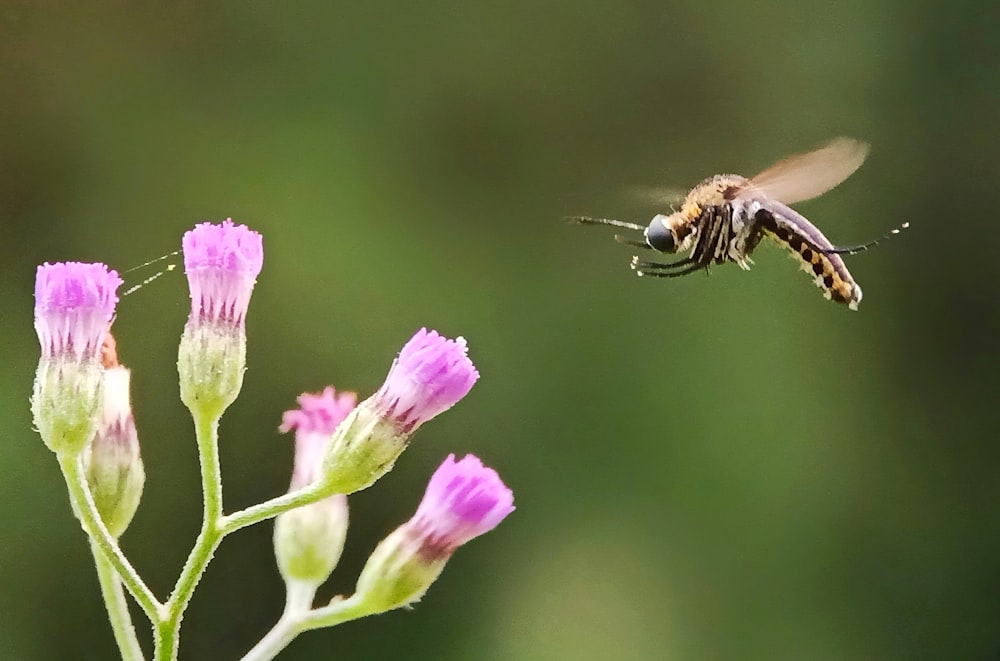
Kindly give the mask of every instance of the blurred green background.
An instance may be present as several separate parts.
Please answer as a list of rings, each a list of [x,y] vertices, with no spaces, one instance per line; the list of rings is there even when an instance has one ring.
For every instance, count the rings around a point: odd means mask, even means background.
[[[232,217],[264,233],[266,258],[249,314],[249,369],[242,395],[223,420],[221,447],[227,509],[250,505],[287,489],[293,442],[275,429],[300,392],[331,384],[367,395],[378,387],[397,349],[421,325],[467,337],[482,378],[465,402],[422,429],[391,475],[351,499],[353,521],[345,558],[322,595],[347,592],[374,543],[413,512],[432,469],[450,452],[473,452],[498,469],[515,492],[518,510],[494,532],[462,549],[417,608],[303,635],[281,659],[387,659],[987,659],[1000,655],[1000,450],[996,442],[999,225],[993,199],[1000,173],[1000,34],[989,3],[897,0],[425,3],[0,1],[0,7],[0,307],[3,311],[0,440],[0,648],[4,659],[108,659],[116,655],[84,537],[71,514],[54,458],[32,430],[28,401],[38,349],[31,321],[34,268],[45,260],[103,261],[123,270],[179,247],[181,234],[197,222]],[[566,214],[605,215],[644,223],[661,209],[627,195],[636,186],[686,187],[717,171],[748,174],[840,134],[871,141],[869,162],[840,188],[799,208],[838,243],[861,243],[908,219],[911,231],[847,263],[867,294],[858,314],[827,301],[782,250],[762,247],[749,274],[729,265],[676,281],[637,280],[627,267],[632,252],[599,228],[572,228],[559,219]],[[175,271],[122,301],[115,327],[122,361],[133,369],[133,398],[148,476],[143,502],[122,546],[161,597],[171,587],[199,527],[201,505],[192,425],[177,397],[175,352],[188,307],[185,279]],[[182,659],[237,659],[272,625],[284,599],[266,523],[225,540],[183,621]],[[156,269],[128,274],[132,285]]]

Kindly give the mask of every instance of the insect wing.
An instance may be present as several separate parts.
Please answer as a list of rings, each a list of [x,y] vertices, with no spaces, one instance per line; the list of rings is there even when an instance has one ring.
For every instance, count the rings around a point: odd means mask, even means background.
[[[633,186],[628,189],[626,194],[629,199],[638,203],[657,206],[663,208],[668,207],[675,208],[680,206],[683,202],[689,191],[685,189],[668,187],[646,186]]]
[[[779,201],[787,205],[819,196],[841,183],[858,169],[864,161],[869,151],[869,144],[848,138],[838,138],[823,147],[811,152],[792,156],[781,161],[753,177],[737,196],[745,199],[760,196]]]

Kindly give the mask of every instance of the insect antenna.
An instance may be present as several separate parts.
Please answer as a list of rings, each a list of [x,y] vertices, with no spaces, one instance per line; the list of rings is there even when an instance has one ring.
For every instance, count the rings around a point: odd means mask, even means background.
[[[590,224],[609,225],[638,231],[642,231],[646,228],[637,224],[611,219],[580,216],[569,216],[565,219],[572,224]]]
[[[826,254],[844,254],[851,255],[866,251],[887,239],[898,234],[903,230],[909,228],[909,222],[905,222],[876,239],[861,245],[844,247],[836,246],[825,249],[818,249],[819,252]]]

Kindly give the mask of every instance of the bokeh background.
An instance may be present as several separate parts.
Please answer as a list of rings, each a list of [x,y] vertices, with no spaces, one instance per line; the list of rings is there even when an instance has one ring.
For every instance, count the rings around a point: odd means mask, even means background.
[[[996,192],[1000,166],[1000,36],[988,2],[922,0],[425,3],[239,2],[63,2],[1,0],[0,10],[0,465],[0,653],[4,659],[109,659],[116,655],[84,537],[71,514],[54,458],[32,430],[28,401],[38,349],[31,322],[34,268],[45,260],[103,261],[123,270],[179,248],[181,234],[197,222],[232,217],[264,233],[266,258],[249,314],[249,367],[242,395],[223,420],[221,447],[227,510],[248,505],[286,490],[293,442],[275,429],[300,392],[331,384],[367,395],[378,387],[397,349],[421,325],[467,338],[483,378],[461,405],[422,429],[393,472],[354,498],[346,557],[321,596],[347,592],[374,543],[413,512],[432,469],[450,452],[474,452],[496,467],[516,493],[518,510],[494,532],[462,549],[418,607],[301,636],[282,659],[626,659],[988,659],[1000,655],[1000,447],[997,443],[998,289]],[[599,228],[568,227],[566,213],[611,216],[644,223],[662,208],[628,194],[641,186],[684,187],[720,170],[747,174],[841,134],[871,141],[869,162],[839,189],[799,207],[837,243],[861,243],[908,219],[910,232],[847,262],[867,294],[858,314],[826,301],[781,249],[761,249],[749,274],[731,265],[676,281],[639,280],[627,269],[631,252]],[[133,369],[133,395],[148,477],[142,506],[122,545],[159,595],[167,594],[198,530],[201,502],[191,423],[177,397],[176,346],[188,310],[186,283],[178,269],[123,300],[115,326],[122,361]],[[183,621],[182,659],[237,659],[271,626],[284,598],[266,523],[225,540]],[[163,264],[129,273],[128,285],[144,280]]]

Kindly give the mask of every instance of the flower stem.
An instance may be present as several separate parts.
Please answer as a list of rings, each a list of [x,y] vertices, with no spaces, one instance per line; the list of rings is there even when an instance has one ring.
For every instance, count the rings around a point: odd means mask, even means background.
[[[286,610],[268,633],[243,657],[241,661],[268,661],[273,658],[288,646],[300,632],[298,625],[300,614],[291,614]]]
[[[66,482],[71,502],[84,530],[119,576],[124,585],[136,600],[151,622],[158,621],[161,605],[126,558],[102,521],[92,498],[78,454],[59,454],[57,457]]]
[[[300,631],[331,627],[349,621],[367,616],[382,611],[374,610],[361,598],[356,594],[346,599],[336,598],[324,607],[311,610],[304,614],[300,624]]]
[[[285,610],[281,617],[268,634],[243,657],[240,661],[268,661],[276,656],[302,632],[314,629],[328,627],[372,614],[362,601],[355,596],[345,599],[337,598],[327,606],[319,609],[309,609],[308,605],[312,598],[311,594],[303,607],[296,607],[293,602],[293,590],[289,589]]]
[[[287,582],[286,603],[285,608],[281,616],[269,632],[243,657],[241,661],[266,661],[272,659],[286,647],[301,632],[298,623],[311,607],[316,591],[316,586],[298,581]]]
[[[154,658],[160,661],[175,660],[177,653],[181,620],[199,581],[224,535],[219,526],[222,512],[222,493],[221,474],[218,455],[218,423],[221,415],[206,415],[193,410],[201,470],[204,509],[202,527],[171,594],[164,607],[165,616],[157,622],[155,633],[155,647]]]
[[[114,635],[123,661],[143,661],[144,657],[136,635],[121,581],[111,564],[95,542],[91,539],[91,547],[97,571],[101,589]]]
[[[328,486],[319,481],[309,486],[233,513],[221,518],[219,525],[221,533],[225,535],[240,529],[274,517],[283,512],[318,501],[333,494]]]

